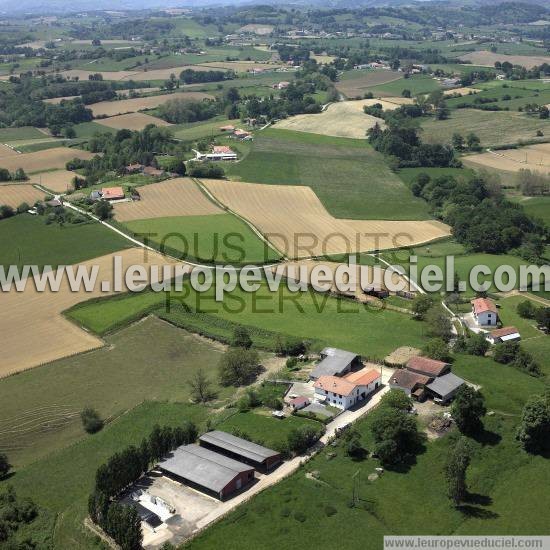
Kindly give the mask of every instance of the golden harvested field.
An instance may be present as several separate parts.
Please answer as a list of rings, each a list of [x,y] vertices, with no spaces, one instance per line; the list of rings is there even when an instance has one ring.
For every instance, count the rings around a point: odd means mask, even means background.
[[[219,214],[224,213],[221,209],[208,199],[193,181],[189,178],[177,178],[139,187],[141,201],[114,203],[115,217],[117,221],[124,222],[141,219],[157,218],[175,216],[185,216]]]
[[[467,87],[460,87],[462,88],[449,89],[443,92],[444,96],[457,94],[462,96],[479,93],[481,90],[475,88]]]
[[[136,74],[136,71],[91,71],[76,69],[69,70],[58,72],[61,76],[67,79],[72,79],[77,78],[80,80],[88,80],[90,75],[101,74],[104,80],[110,80],[114,81],[127,80],[133,79],[132,75]]]
[[[367,88],[378,85],[394,81],[403,78],[402,73],[386,70],[377,71],[373,70],[368,72],[358,73],[361,75],[354,78],[347,78],[336,83],[336,88],[342,93],[348,97],[352,97],[363,96]]]
[[[56,105],[61,103],[63,101],[69,101],[79,97],[81,97],[77,95],[73,95],[75,96],[68,96],[52,98],[44,99],[44,103],[52,104]]]
[[[22,168],[29,174],[42,171],[54,169],[64,169],[67,162],[75,158],[86,160],[93,158],[93,154],[89,152],[74,148],[62,147],[58,147],[30,153],[26,153],[2,159],[2,167],[12,171]]]
[[[372,100],[358,100],[333,103],[323,112],[316,114],[301,114],[280,121],[275,124],[273,128],[307,132],[329,136],[362,139],[366,139],[366,131],[377,123],[382,127],[386,127],[384,121],[376,117],[364,113],[362,106],[377,102]],[[397,104],[392,106],[397,109]]]
[[[451,228],[437,221],[389,221],[336,219],[329,214],[311,188],[304,186],[266,185],[220,180],[201,180],[216,199],[256,226],[277,249],[291,259],[350,252],[371,251],[377,248],[386,249],[423,243],[449,235]]]
[[[164,94],[153,96],[113,101],[104,101],[89,105],[93,113],[94,117],[103,116],[109,117],[121,114],[132,113],[142,110],[151,109],[155,108],[169,100],[176,98],[191,101],[200,101],[204,99],[212,99],[212,96],[199,92],[186,92],[184,93]]]
[[[18,155],[18,152],[11,147],[7,145],[3,144],[0,143],[0,158],[10,157]]]
[[[381,104],[384,110],[394,110],[398,108],[403,105],[413,104],[414,100],[410,98],[394,97],[386,97],[382,99],[369,99],[361,100],[357,103],[361,102],[363,106],[371,106],[377,104]]]
[[[32,206],[36,201],[43,200],[45,196],[45,193],[28,184],[12,184],[8,185],[0,185],[0,205],[7,205],[13,208],[17,208],[20,204],[24,202]]]
[[[131,113],[97,120],[98,123],[107,127],[117,129],[126,129],[136,131],[142,131],[148,124],[153,124],[158,127],[163,127],[170,126],[171,124],[157,117],[137,112],[139,113]]]
[[[543,173],[550,174],[550,143],[543,143],[514,149],[500,150],[488,152],[476,155],[467,156],[463,159],[467,164],[477,168],[481,167],[511,172],[518,172],[522,169],[526,169]]]
[[[471,61],[472,65],[494,67],[494,63],[498,61],[503,62],[507,61],[515,65],[521,65],[528,69],[546,63],[550,63],[550,56],[535,56],[509,55],[489,52],[491,51],[482,50],[480,51],[473,52],[460,56],[460,59],[467,61]]]
[[[333,62],[336,58],[335,56],[327,55],[322,55],[324,54],[317,55],[312,52],[310,54],[310,59],[316,60],[315,61],[319,64],[329,64]]]
[[[73,188],[72,181],[76,174],[73,172],[65,170],[53,170],[55,171],[41,172],[32,175],[30,178],[31,183],[36,183],[56,193],[65,193]]]
[[[2,336],[2,361],[0,365],[0,378],[18,372],[67,356],[87,351],[102,346],[102,340],[76,326],[62,316],[62,312],[81,302],[97,297],[110,295],[114,292],[101,292],[100,285],[102,281],[113,281],[113,255],[121,256],[123,268],[132,265],[143,265],[148,272],[151,265],[165,265],[169,261],[155,252],[147,251],[147,258],[144,258],[144,250],[137,248],[132,248],[88,261],[81,264],[89,269],[96,264],[99,268],[96,287],[92,292],[72,292],[64,278],[59,292],[37,292],[32,279],[23,292],[5,292],[2,298],[2,316],[0,316],[0,332]]]
[[[274,27],[272,25],[258,24],[248,24],[238,29],[237,33],[238,32],[251,33],[258,35],[267,35],[273,32]]]

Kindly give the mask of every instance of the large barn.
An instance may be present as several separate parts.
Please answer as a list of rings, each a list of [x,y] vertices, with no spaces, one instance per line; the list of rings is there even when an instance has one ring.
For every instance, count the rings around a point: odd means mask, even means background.
[[[263,472],[269,471],[278,465],[281,461],[281,456],[279,452],[273,450],[254,443],[247,440],[222,431],[215,430],[200,436],[199,440],[201,446],[252,466],[257,470]]]
[[[167,476],[223,500],[250,484],[254,479],[254,468],[248,465],[212,451],[206,448],[196,445],[183,445],[172,452],[167,459],[158,464],[158,468]]]

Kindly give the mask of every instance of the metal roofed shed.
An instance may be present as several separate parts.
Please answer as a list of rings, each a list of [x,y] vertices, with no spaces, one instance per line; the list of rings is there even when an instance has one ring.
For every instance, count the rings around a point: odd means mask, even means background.
[[[310,378],[314,380],[318,379],[321,376],[341,376],[350,371],[353,366],[360,364],[361,360],[360,356],[354,353],[336,348],[325,348],[320,352],[321,360],[312,371],[310,374]]]
[[[137,502],[130,505],[135,507],[140,518],[145,524],[153,530],[158,527],[163,523],[159,516],[141,504],[142,503]]]
[[[426,385],[426,389],[430,391],[434,395],[434,399],[438,400],[442,403],[446,403],[451,400],[459,389],[465,382],[463,379],[451,373],[449,373],[442,376],[435,378],[434,381]]]
[[[207,448],[215,451],[248,464],[261,471],[269,471],[281,462],[281,456],[279,452],[265,447],[228,433],[223,431],[215,430],[202,435],[199,439],[200,445]]]
[[[167,459],[158,464],[158,468],[170,477],[217,497],[222,500],[239,490],[254,480],[254,469],[248,465],[212,451],[198,445],[184,445],[173,451]]]

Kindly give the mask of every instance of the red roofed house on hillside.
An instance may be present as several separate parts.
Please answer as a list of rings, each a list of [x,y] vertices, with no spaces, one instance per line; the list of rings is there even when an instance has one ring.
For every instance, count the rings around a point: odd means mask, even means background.
[[[430,377],[432,378],[444,375],[450,371],[450,364],[425,357],[417,356],[410,358],[406,365],[408,371]]]
[[[124,191],[122,187],[113,187],[109,188],[103,188],[101,192],[101,198],[105,200],[115,200],[124,199],[125,197]]]
[[[320,402],[345,410],[364,400],[381,385],[381,375],[379,371],[371,369],[362,369],[362,370],[340,377],[328,375],[322,375],[314,382],[315,394],[315,399]]]
[[[473,317],[479,326],[496,326],[498,322],[498,313],[497,308],[494,302],[487,298],[477,298],[471,301]]]

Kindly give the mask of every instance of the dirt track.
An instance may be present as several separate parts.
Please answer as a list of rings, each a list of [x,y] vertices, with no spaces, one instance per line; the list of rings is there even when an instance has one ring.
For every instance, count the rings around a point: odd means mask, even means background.
[[[188,178],[177,178],[144,186],[138,188],[141,197],[141,201],[118,203],[114,204],[116,221],[125,222],[140,219],[157,218],[173,216],[182,216],[220,214],[224,212],[209,200],[193,181]]]
[[[451,229],[439,221],[368,221],[336,219],[329,214],[311,188],[305,186],[265,185],[223,180],[201,180],[208,190],[222,203],[253,224],[282,252],[290,258],[300,258],[323,255],[384,249],[423,243],[449,235]]]

